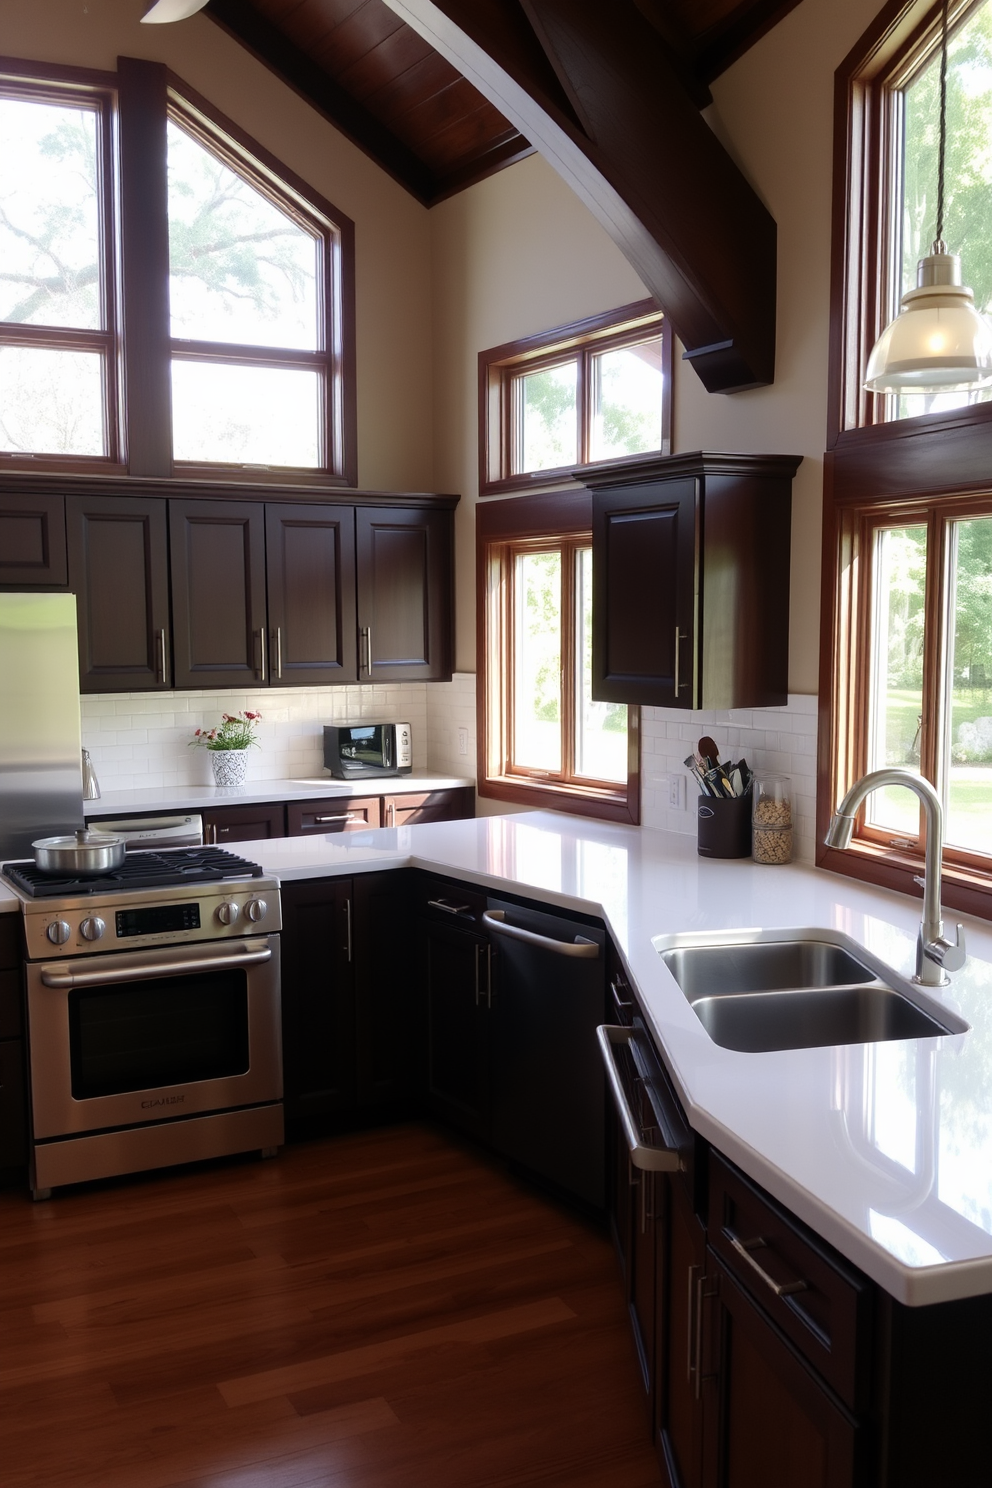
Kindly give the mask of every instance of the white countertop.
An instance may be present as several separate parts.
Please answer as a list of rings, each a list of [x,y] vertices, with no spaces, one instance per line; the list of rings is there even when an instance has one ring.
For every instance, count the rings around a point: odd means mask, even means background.
[[[620,950],[693,1127],[898,1300],[915,1306],[992,1292],[992,924],[966,918],[969,958],[944,995],[972,1027],[967,1033],[939,1038],[755,1054],[724,1050],[709,1039],[653,946],[652,936],[676,932],[818,926],[847,933],[905,977],[913,972],[920,901],[802,865],[775,867],[699,858],[690,837],[560,816],[549,812],[239,844],[237,849],[286,881],[413,865],[604,917]]]
[[[196,786],[158,787],[104,792],[98,800],[84,803],[86,819],[171,811],[196,811],[224,805],[247,805],[271,802],[344,797],[373,797],[473,786],[473,778],[451,776],[420,770],[404,776],[384,776],[348,782],[336,779],[329,774],[303,779],[275,780],[252,780],[240,787]]]
[[[920,902],[804,865],[774,867],[698,858],[692,838],[539,812],[320,838],[280,839],[241,847],[285,880],[411,864],[603,916],[621,952],[693,1127],[896,1298],[912,1306],[992,1292],[992,924],[966,919],[969,958],[944,995],[972,1027],[968,1033],[940,1038],[754,1054],[724,1050],[709,1039],[651,942],[653,936],[673,932],[817,926],[845,932],[903,975],[913,974]]]

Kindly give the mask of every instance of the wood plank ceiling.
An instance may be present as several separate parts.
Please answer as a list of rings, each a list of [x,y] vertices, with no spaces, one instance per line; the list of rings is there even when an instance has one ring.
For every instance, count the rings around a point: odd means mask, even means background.
[[[210,0],[205,13],[254,53],[420,200],[429,206],[531,152],[531,144],[487,99],[381,0]],[[634,0],[663,43],[674,72],[698,108],[709,102],[708,84],[799,2],[795,0]]]

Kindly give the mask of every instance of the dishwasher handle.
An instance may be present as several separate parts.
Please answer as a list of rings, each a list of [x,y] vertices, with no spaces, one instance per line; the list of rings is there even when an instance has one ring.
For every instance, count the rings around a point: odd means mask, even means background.
[[[504,910],[486,910],[482,917],[483,924],[492,932],[566,957],[592,960],[599,957],[600,947],[597,943],[576,935],[574,942],[563,942],[507,923]]]
[[[629,1106],[614,1054],[614,1047],[618,1045],[630,1045],[635,1033],[633,1027],[602,1025],[597,1028],[597,1035],[608,1080],[629,1151],[631,1164],[640,1170],[654,1172],[676,1172],[682,1170],[683,1162],[678,1149],[673,1146],[656,1146],[644,1142]]]

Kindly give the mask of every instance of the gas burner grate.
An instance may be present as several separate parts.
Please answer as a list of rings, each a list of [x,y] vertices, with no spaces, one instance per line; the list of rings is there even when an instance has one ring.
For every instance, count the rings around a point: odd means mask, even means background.
[[[4,864],[0,871],[13,886],[31,898],[49,898],[186,885],[205,884],[235,878],[240,879],[260,877],[264,874],[261,866],[221,848],[203,847],[156,851],[148,850],[129,853],[119,868],[105,875],[84,877],[56,876],[43,872],[31,861]]]

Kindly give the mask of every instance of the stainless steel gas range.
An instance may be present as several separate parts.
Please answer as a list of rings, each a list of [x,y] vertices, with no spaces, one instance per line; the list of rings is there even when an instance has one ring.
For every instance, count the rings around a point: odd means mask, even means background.
[[[25,934],[31,1118],[31,1187],[35,1198],[45,1198],[60,1185],[257,1149],[270,1156],[283,1141],[279,934],[282,915],[277,880],[263,876],[261,868],[220,848],[129,853],[121,867],[105,877],[62,881],[40,873],[33,863],[5,864],[2,873],[21,901]]]

